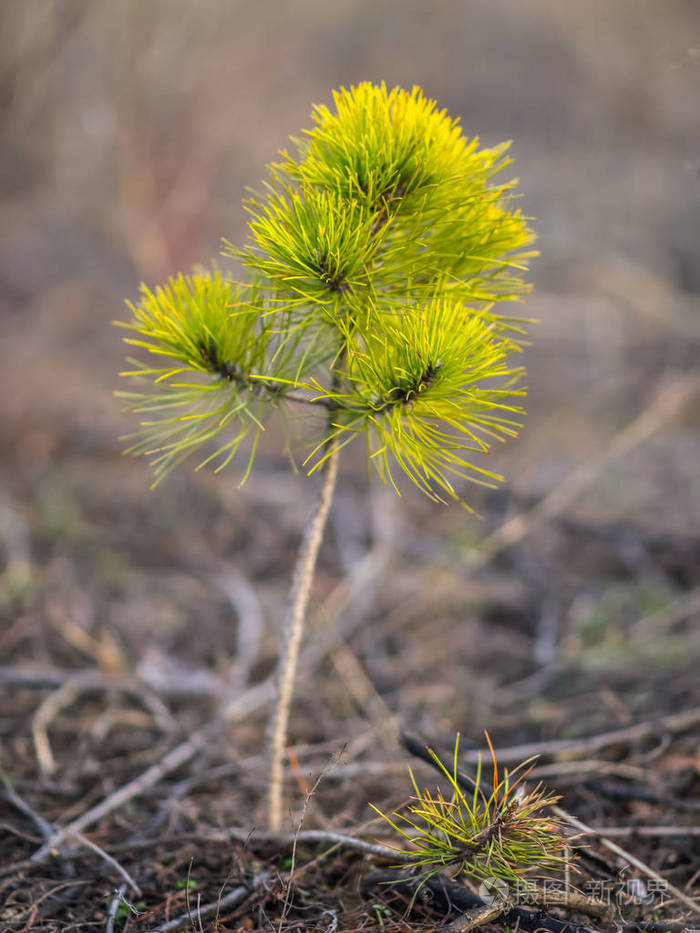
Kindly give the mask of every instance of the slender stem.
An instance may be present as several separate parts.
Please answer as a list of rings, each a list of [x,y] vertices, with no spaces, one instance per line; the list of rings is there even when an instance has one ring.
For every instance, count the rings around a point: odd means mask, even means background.
[[[284,630],[277,677],[277,697],[272,709],[268,737],[269,758],[268,799],[268,823],[271,831],[278,832],[282,822],[282,786],[283,762],[294,679],[306,611],[318,553],[333,494],[337,475],[338,447],[334,441],[324,472],[324,483],[307,525],[297,561]]]

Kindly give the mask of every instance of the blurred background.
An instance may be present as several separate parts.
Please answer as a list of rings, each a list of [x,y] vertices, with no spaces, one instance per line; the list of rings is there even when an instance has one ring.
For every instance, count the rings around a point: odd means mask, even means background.
[[[264,3],[245,0],[2,0],[0,37],[0,544],[2,581],[0,655],[5,666],[135,673],[152,683],[175,676],[228,678],[232,657],[245,658],[253,682],[270,670],[297,542],[316,486],[290,471],[272,431],[249,482],[239,491],[240,464],[217,478],[186,466],[152,492],[149,465],[123,457],[120,436],[135,427],[114,398],[125,353],[114,319],[125,319],[124,298],[219,253],[221,236],[242,244],[246,230],[241,201],[288,139],[309,125],[311,104],[330,102],[332,89],[368,79],[406,87],[418,84],[488,146],[510,138],[525,212],[535,217],[540,251],[524,313],[541,321],[532,330],[527,421],[520,438],[493,455],[506,481],[501,491],[465,490],[478,515],[434,505],[407,487],[400,501],[368,480],[361,447],[346,456],[314,599],[344,625],[346,654],[331,651],[318,678],[300,685],[293,739],[312,741],[347,738],[394,713],[405,724],[448,738],[459,728],[477,742],[484,726],[503,741],[583,734],[685,706],[697,695],[700,540],[700,446],[697,381],[700,340],[700,4],[695,0],[529,0],[346,0]],[[80,715],[56,725],[56,755],[95,742]],[[349,578],[357,585],[346,605],[337,590]],[[351,576],[369,553],[369,574]]]

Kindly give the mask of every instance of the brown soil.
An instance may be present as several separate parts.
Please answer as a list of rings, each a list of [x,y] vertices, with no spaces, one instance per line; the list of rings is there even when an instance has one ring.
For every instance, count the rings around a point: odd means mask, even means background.
[[[699,7],[691,1],[428,3],[409,1],[280,4],[274,15],[262,3],[8,3],[0,73],[0,327],[0,743],[0,931],[147,933],[178,919],[190,930],[437,930],[465,915],[479,886],[460,878],[420,890],[378,854],[293,834],[313,830],[398,843],[369,806],[399,808],[411,793],[407,765],[431,788],[440,778],[396,740],[401,729],[448,753],[459,731],[466,768],[489,734],[504,765],[540,751],[533,774],[562,795],[561,807],[641,860],[647,869],[628,863],[596,836],[581,837],[572,884],[610,909],[523,904],[481,924],[488,930],[692,930],[700,919],[681,898],[698,897],[700,525],[698,398],[698,191]],[[406,488],[401,499],[369,480],[361,447],[347,451],[321,557],[293,713],[286,793],[289,816],[284,838],[264,836],[266,699],[217,726],[222,701],[244,695],[271,675],[294,558],[316,483],[292,472],[272,429],[249,482],[239,491],[237,467],[218,477],[184,469],[151,492],[148,466],[122,457],[119,435],[133,428],[112,397],[124,351],[111,322],[142,277],[151,282],[217,253],[219,235],[243,240],[240,198],[291,133],[308,123],[309,101],[324,101],[338,84],[385,77],[389,84],[420,84],[489,144],[513,136],[527,211],[537,215],[542,254],[526,313],[540,319],[526,360],[530,375],[529,416],[521,438],[493,456],[508,480],[501,491],[476,490],[469,498],[478,515],[436,506]],[[46,841],[194,737],[180,764],[36,859]],[[517,515],[523,518],[515,542],[498,530]]]

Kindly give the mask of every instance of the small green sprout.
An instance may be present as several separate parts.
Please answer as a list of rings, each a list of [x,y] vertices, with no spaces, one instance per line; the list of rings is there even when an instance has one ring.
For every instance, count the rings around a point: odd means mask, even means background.
[[[392,909],[386,905],[377,902],[377,903],[372,904],[371,908],[380,927],[385,926],[385,921],[389,921],[393,917],[394,913]]]
[[[147,906],[145,900],[139,900],[134,905],[122,896],[114,914],[115,920],[126,920],[132,917],[137,918],[146,910]]]
[[[428,878],[444,870],[454,877],[464,874],[480,881],[491,882],[495,881],[516,882],[526,874],[557,869],[564,864],[562,828],[558,817],[543,812],[560,799],[557,795],[546,791],[540,785],[526,790],[524,782],[532,766],[530,759],[510,772],[506,769],[500,779],[496,757],[487,734],[487,740],[492,753],[493,775],[491,787],[485,789],[480,758],[471,791],[468,795],[463,788],[464,779],[458,768],[459,735],[455,743],[453,766],[451,771],[431,749],[429,754],[449,783],[452,793],[448,800],[438,788],[433,795],[428,789],[421,791],[411,770],[410,775],[415,794],[408,806],[408,814],[394,811],[389,815],[372,806],[407,842],[408,846],[396,850],[409,858],[409,865]]]
[[[177,879],[176,886],[178,890],[191,890],[197,888],[198,884],[196,880],[189,877],[185,879]]]

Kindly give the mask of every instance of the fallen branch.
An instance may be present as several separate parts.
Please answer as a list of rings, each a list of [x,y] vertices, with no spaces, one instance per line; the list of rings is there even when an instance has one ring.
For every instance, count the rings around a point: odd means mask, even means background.
[[[533,757],[550,757],[583,755],[616,745],[633,743],[664,732],[669,733],[681,732],[691,728],[700,722],[700,706],[688,710],[650,720],[627,727],[577,740],[554,740],[531,743],[508,747],[499,750],[498,760],[505,763],[518,763]],[[430,764],[429,758],[421,754],[420,749],[424,745],[419,738],[405,732],[401,739],[407,749]],[[489,752],[485,750],[471,750],[460,753],[460,759],[469,764],[476,764]]]
[[[584,927],[556,919],[547,919],[540,916],[534,916],[521,909],[515,908],[506,900],[471,910],[442,928],[442,933],[468,933],[482,929],[484,924],[491,923],[502,917],[508,923],[513,916],[517,924],[517,929],[544,931],[548,933],[598,933],[589,926]]]
[[[480,927],[484,924],[497,920],[504,913],[508,910],[508,906],[504,903],[496,903],[481,906],[469,911],[443,928],[444,933],[468,933]]]
[[[590,928],[583,928],[566,921],[551,917],[542,917],[542,909],[551,906],[570,906],[572,910],[586,913],[591,916],[607,918],[609,910],[608,905],[580,895],[572,895],[565,904],[556,903],[550,892],[528,889],[528,904],[519,906],[506,899],[500,899],[489,905],[480,897],[469,890],[464,884],[446,879],[443,875],[436,875],[427,879],[419,875],[407,875],[397,871],[372,871],[363,879],[362,892],[364,898],[375,898],[383,893],[389,899],[396,895],[409,898],[411,903],[426,901],[432,913],[438,911],[447,915],[459,910],[463,914],[442,929],[443,933],[465,933],[501,917],[515,929],[539,931],[543,933],[584,933],[591,933]]]
[[[232,828],[163,835],[120,843],[110,847],[113,852],[131,851],[178,845],[189,842],[197,844],[229,844],[233,841],[241,843],[251,852],[269,854],[269,850],[274,846],[276,852],[284,851],[291,848],[296,838],[298,844],[313,844],[346,849],[381,860],[402,863],[410,860],[404,854],[380,843],[372,843],[359,838],[329,831],[315,830],[302,831],[298,834],[277,834],[241,828]]]
[[[81,670],[50,667],[35,667],[28,665],[0,666],[0,686],[8,686],[32,689],[58,689],[77,676],[81,677],[86,689],[103,690],[119,690],[140,695],[146,690],[166,696],[180,697],[185,696],[200,696],[219,698],[225,686],[221,678],[213,675],[210,671],[196,669],[186,670],[176,676],[134,676],[106,673],[94,669]]]

